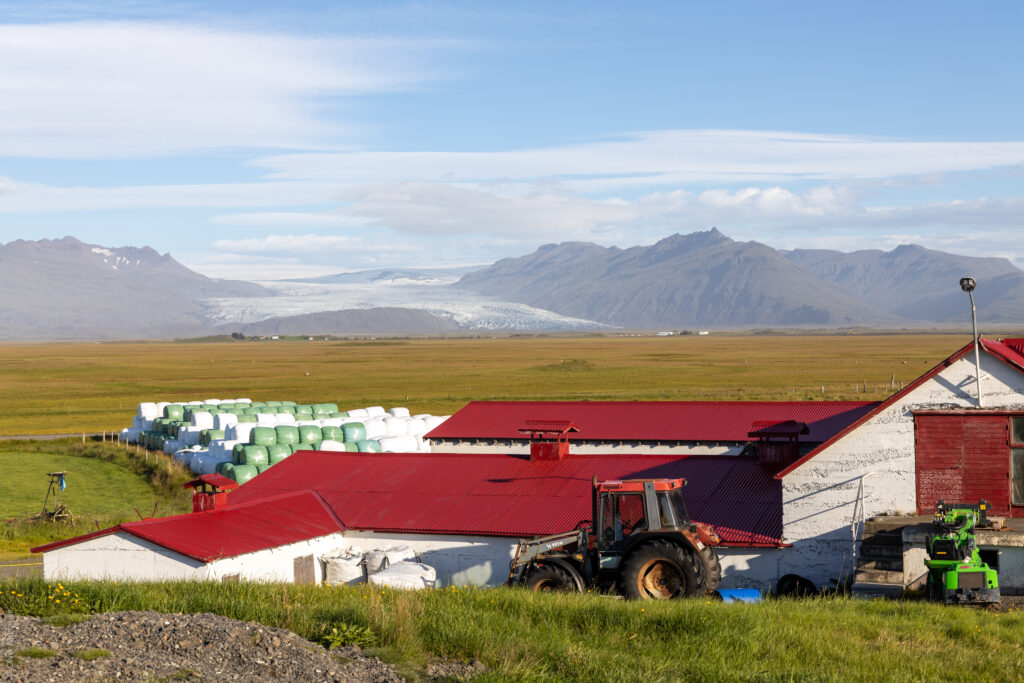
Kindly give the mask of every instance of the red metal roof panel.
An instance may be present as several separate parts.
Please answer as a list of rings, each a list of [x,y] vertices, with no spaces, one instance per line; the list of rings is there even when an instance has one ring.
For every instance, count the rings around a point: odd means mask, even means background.
[[[425,436],[434,439],[523,439],[519,430],[528,420],[571,421],[580,431],[569,435],[570,441],[675,441],[746,442],[754,439],[748,435],[755,422],[780,422],[790,420],[807,424],[810,432],[800,441],[823,442],[876,406],[877,402],[831,401],[773,402],[704,402],[698,401],[648,402],[473,401]]]
[[[229,508],[310,486],[327,502],[346,528],[383,531],[525,537],[563,532],[590,516],[591,480],[684,477],[689,481],[683,492],[693,519],[715,525],[726,544],[780,545],[782,541],[781,484],[753,458],[733,456],[596,456],[572,455],[560,461],[531,461],[524,457],[500,454],[373,454],[307,452],[295,454],[229,494]]]

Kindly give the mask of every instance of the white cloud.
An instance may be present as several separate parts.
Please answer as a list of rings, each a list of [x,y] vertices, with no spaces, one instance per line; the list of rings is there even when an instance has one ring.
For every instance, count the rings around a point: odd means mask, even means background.
[[[220,225],[273,228],[285,227],[290,228],[300,227],[324,229],[329,228],[348,228],[365,226],[366,221],[362,219],[343,215],[337,212],[304,213],[300,212],[254,212],[252,213],[226,214],[212,217],[209,222]]]
[[[496,152],[383,152],[361,151],[277,155],[253,161],[275,179],[314,179],[346,183],[376,181],[465,182],[557,182],[576,193],[589,193],[624,188],[702,183],[723,185],[764,180],[842,180],[971,171],[1024,163],[1024,142],[956,142],[889,140],[862,137],[816,135],[788,132],[730,130],[677,130],[639,133],[619,139],[543,148]]]
[[[8,156],[82,158],[183,154],[202,150],[232,148],[337,148],[346,127],[330,120],[319,107],[330,98],[359,93],[396,90],[438,76],[428,71],[426,51],[455,45],[451,43],[305,37],[239,32],[186,25],[121,21],[0,25],[0,102],[4,102],[0,126],[0,154]]]

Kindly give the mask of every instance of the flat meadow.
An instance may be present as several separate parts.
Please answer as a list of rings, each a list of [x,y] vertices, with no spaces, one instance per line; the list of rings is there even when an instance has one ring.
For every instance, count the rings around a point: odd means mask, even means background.
[[[110,431],[129,426],[138,402],[248,397],[254,400],[294,400],[298,402],[338,402],[343,408],[369,405],[406,406],[413,411],[447,415],[474,400],[881,400],[969,342],[969,335],[746,335],[620,336],[509,336],[489,338],[239,341],[0,344],[0,435],[71,433]]]

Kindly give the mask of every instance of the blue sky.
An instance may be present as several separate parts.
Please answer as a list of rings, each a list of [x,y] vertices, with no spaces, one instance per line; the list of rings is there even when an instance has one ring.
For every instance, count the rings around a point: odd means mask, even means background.
[[[757,240],[778,248],[889,249],[906,242],[970,255],[1005,256],[1024,268],[1024,40],[1024,5],[1017,3],[902,2],[558,3],[413,2],[5,3],[0,0],[0,242],[70,236],[105,246],[149,245],[208,275],[259,279],[383,267],[479,264],[528,253],[544,243],[578,240],[625,247],[715,226],[735,240]]]

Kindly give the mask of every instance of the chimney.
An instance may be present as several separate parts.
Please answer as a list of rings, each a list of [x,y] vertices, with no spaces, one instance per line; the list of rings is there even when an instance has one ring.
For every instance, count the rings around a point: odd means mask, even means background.
[[[527,420],[524,427],[519,428],[519,432],[530,435],[530,461],[557,461],[569,455],[568,433],[580,431],[571,421]]]
[[[193,487],[193,513],[217,510],[227,507],[227,493],[239,486],[237,482],[217,474],[207,474],[186,483],[182,487]]]

